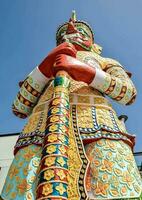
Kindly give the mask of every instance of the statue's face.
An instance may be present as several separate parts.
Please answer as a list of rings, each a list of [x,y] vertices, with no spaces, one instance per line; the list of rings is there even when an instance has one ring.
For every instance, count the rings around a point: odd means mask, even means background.
[[[88,34],[86,33],[84,29],[80,28],[78,30],[77,28],[74,32],[70,33],[66,33],[63,37],[62,42],[69,42],[75,45],[77,50],[84,50],[84,49],[89,51],[92,45],[92,41]]]

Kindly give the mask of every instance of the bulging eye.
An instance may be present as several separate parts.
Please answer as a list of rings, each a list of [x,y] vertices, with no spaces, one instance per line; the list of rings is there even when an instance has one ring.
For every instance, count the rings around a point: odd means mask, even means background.
[[[79,31],[82,36],[85,36],[83,37],[87,39],[85,40],[87,40],[89,36],[88,35],[85,31],[84,29],[80,28],[78,28]]]
[[[81,28],[77,29],[79,30],[79,32],[84,34],[84,30]]]

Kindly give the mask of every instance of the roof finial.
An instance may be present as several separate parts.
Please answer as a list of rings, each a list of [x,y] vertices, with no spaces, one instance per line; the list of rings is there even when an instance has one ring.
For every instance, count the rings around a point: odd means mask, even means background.
[[[76,15],[76,11],[74,10],[73,9],[71,18],[74,22],[75,21],[77,20]]]

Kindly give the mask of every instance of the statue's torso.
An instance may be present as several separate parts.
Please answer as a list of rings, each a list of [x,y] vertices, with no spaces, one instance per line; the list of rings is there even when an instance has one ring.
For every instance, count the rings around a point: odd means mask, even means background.
[[[108,137],[122,137],[116,134],[119,132],[126,133],[126,130],[122,122],[118,118],[109,101],[102,93],[83,82],[78,82],[71,79],[70,94],[70,100],[71,108],[74,107],[76,111],[76,119],[78,123],[78,127],[83,138],[92,138],[95,132],[95,137],[101,137],[101,135],[105,133],[105,130],[113,133],[108,134]],[[38,126],[38,131],[44,132],[45,128],[46,119],[48,106],[53,94],[53,81],[47,87],[40,98],[37,104],[34,108],[32,113],[29,119],[29,123],[25,127],[23,133],[34,131]],[[106,59],[96,54],[89,52],[78,52],[77,57],[79,60],[101,69],[104,70],[108,62],[115,62],[110,59]],[[39,124],[39,126],[36,125]]]

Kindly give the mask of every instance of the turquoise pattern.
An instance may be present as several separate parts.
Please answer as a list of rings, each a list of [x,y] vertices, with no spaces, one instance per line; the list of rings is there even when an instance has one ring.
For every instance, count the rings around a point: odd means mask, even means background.
[[[117,141],[106,139],[102,139],[93,143],[86,145],[86,153],[90,161],[90,169],[91,185],[90,192],[92,193],[96,200],[103,199],[116,199],[114,200],[121,199],[136,199],[141,200],[142,190],[142,183],[141,178],[134,159],[132,152],[130,147],[122,141]]]
[[[17,152],[8,173],[4,187],[2,191],[1,197],[5,200],[34,200],[36,195],[36,188],[38,180],[38,175],[37,177],[38,169],[41,157],[41,147],[39,147],[36,145],[30,145],[27,147],[25,147]]]

